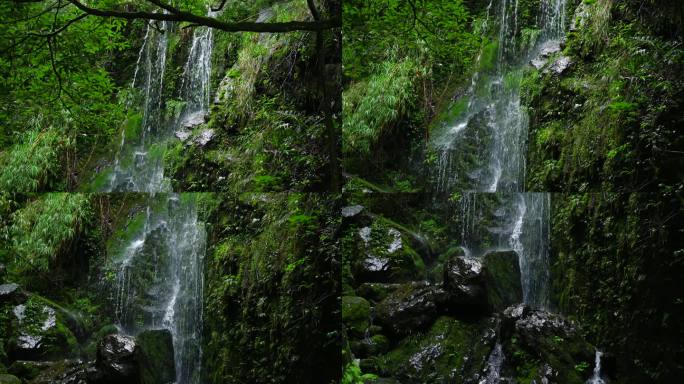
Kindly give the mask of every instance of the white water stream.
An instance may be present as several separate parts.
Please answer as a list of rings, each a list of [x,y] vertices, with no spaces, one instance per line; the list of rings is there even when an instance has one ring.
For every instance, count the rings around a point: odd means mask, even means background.
[[[130,242],[122,247],[117,259],[114,298],[114,312],[120,331],[133,335],[143,330],[164,328],[170,330],[173,336],[177,384],[194,384],[200,382],[203,284],[203,264],[206,236],[204,224],[198,221],[196,195],[172,193],[169,181],[165,179],[163,159],[164,141],[169,139],[174,131],[191,119],[203,121],[209,107],[212,45],[213,35],[210,28],[195,28],[180,86],[181,112],[175,119],[165,117],[164,78],[167,62],[169,38],[175,27],[171,22],[149,22],[136,64],[131,86],[138,95],[129,101],[129,107],[139,109],[142,116],[140,128],[134,136],[124,131],[105,192],[144,192],[145,211],[141,214],[142,225]]]

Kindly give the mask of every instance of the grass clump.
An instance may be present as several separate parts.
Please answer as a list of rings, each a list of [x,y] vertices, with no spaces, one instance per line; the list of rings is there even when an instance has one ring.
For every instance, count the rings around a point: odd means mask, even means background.
[[[423,75],[416,62],[410,58],[399,62],[387,61],[381,64],[374,75],[370,76],[366,81],[358,82],[345,92],[343,96],[343,113],[345,117],[343,124],[343,149],[348,152],[353,149],[367,154],[383,133],[391,129],[394,122],[404,114],[415,103],[414,82]]]
[[[9,228],[12,250],[16,257],[17,265],[23,269],[43,271],[48,271],[52,263],[56,263],[60,257],[68,257],[70,247],[77,238],[92,214],[88,196],[83,194],[58,193],[44,195],[28,204],[22,209],[15,212],[12,218],[12,223]]]

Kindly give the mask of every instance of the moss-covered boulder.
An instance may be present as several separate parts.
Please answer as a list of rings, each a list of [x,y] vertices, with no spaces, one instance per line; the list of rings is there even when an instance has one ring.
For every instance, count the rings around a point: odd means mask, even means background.
[[[350,333],[357,336],[361,336],[365,333],[369,326],[371,307],[369,302],[364,298],[356,296],[342,296],[342,317],[343,321]]]
[[[88,380],[88,369],[90,365],[79,360],[59,360],[61,361],[48,362],[48,366],[41,371],[37,376],[30,381],[31,384],[63,384],[94,383]]]
[[[61,358],[77,355],[78,351],[78,341],[67,325],[63,314],[51,306],[45,304],[44,300],[37,296],[33,296],[23,304],[12,307],[12,333],[9,338],[8,355],[11,360],[35,360]]]
[[[21,380],[15,376],[8,374],[0,374],[0,384],[22,384]]]
[[[495,251],[487,253],[483,257],[483,272],[485,281],[487,301],[490,307],[494,311],[501,311],[512,305],[522,302],[522,292],[521,279],[518,256],[514,251]]]
[[[174,355],[173,340],[171,332],[165,329],[160,330],[150,330],[140,333],[136,338],[136,346],[135,355],[140,371],[140,384],[164,384],[174,382],[176,378]]]
[[[424,278],[425,272],[425,267],[422,257],[411,247],[411,238],[405,235],[399,230],[382,221],[376,221],[370,226],[363,227],[358,230],[357,256],[355,262],[354,274],[360,281],[371,282],[402,282]]]
[[[539,310],[533,310],[521,304],[506,309],[503,314],[500,337],[503,342],[503,348],[508,360],[509,370],[509,375],[516,378],[517,382],[530,382],[534,380],[541,383],[544,378],[550,382],[574,384],[583,384],[591,375],[591,368],[594,363],[594,354],[595,348],[582,338],[574,325],[558,315]]]
[[[430,328],[423,333],[419,332],[400,341],[395,348],[385,355],[372,359],[372,364],[366,363],[366,368],[373,368],[372,372],[384,377],[395,379],[403,383],[459,383],[465,378],[480,370],[493,342],[492,337],[482,337],[487,322],[471,323],[460,321],[451,317],[443,316],[438,318]]]

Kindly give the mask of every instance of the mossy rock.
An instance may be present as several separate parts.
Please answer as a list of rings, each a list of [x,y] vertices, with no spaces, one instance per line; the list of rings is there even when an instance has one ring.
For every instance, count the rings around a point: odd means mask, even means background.
[[[164,384],[176,381],[173,341],[171,333],[167,330],[162,330],[152,330],[144,331],[136,337],[136,341],[135,358],[138,363],[140,374],[140,384]]]
[[[66,324],[63,314],[52,307],[44,304],[44,300],[33,295],[25,304],[19,305],[13,308],[13,333],[9,339],[9,357],[15,360],[27,359],[32,360],[62,358],[77,355],[79,347],[77,339]]]
[[[354,335],[361,336],[364,334],[369,325],[371,308],[370,303],[364,298],[356,296],[342,296],[342,319],[346,326]]]
[[[425,265],[421,256],[411,245],[411,237],[383,221],[377,220],[371,226],[362,228],[358,232],[358,243],[357,256],[355,262],[355,276],[362,281],[371,282],[403,282],[425,278]]]
[[[396,348],[374,360],[377,369],[376,373],[381,376],[396,379],[401,382],[430,383],[459,382],[458,380],[468,377],[473,372],[478,372],[487,355],[490,348],[490,340],[480,340],[486,322],[476,323],[468,323],[457,320],[451,317],[444,316],[437,319],[428,331],[407,337],[400,341]]]
[[[492,311],[500,311],[514,304],[521,303],[523,298],[522,292],[520,268],[519,267],[518,255],[512,251],[496,251],[485,254],[483,258],[483,266],[486,283],[487,300]]]
[[[21,380],[15,376],[8,374],[0,374],[0,384],[22,384]]]

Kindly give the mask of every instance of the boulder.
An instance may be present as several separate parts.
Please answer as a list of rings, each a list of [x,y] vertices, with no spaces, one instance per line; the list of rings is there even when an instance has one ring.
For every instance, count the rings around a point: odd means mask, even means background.
[[[564,72],[572,65],[572,61],[569,57],[565,56],[558,56],[551,65],[549,69],[557,75],[561,75]]]
[[[79,360],[61,360],[63,361],[50,362],[50,366],[45,369],[31,381],[31,384],[88,384],[88,368],[90,365]]]
[[[358,235],[362,242],[361,251],[364,255],[359,258],[355,265],[355,271],[354,275],[362,281],[369,282],[401,282],[413,280],[423,275],[425,267],[421,257],[405,240],[400,231],[394,228],[381,226],[373,227],[368,226],[360,229]]]
[[[496,251],[485,254],[482,258],[483,268],[487,299],[489,306],[492,311],[501,311],[512,305],[520,303],[523,299],[520,270],[519,266],[518,255],[513,251]]]
[[[171,383],[176,381],[174,356],[173,339],[171,331],[164,329],[158,330],[149,330],[141,332],[136,338],[135,359],[139,369],[140,377],[139,384],[162,384]]]
[[[341,213],[343,217],[352,217],[357,215],[363,211],[364,207],[360,205],[351,205],[353,206],[348,206],[344,207],[341,209]]]
[[[8,283],[0,285],[0,304],[9,303],[17,304],[21,304],[25,302],[28,297],[18,284],[14,283]]]
[[[432,323],[438,314],[439,310],[448,300],[448,294],[441,286],[433,285],[427,282],[412,282],[404,284],[399,288],[387,296],[376,308],[376,319],[384,328],[389,330],[398,335],[404,335],[412,333],[424,328]]]
[[[117,334],[113,334],[104,337],[98,348],[95,369],[89,373],[89,377],[92,381],[103,384],[111,384],[127,382],[135,382],[139,375],[139,369],[135,357],[136,342],[134,337]]]
[[[195,127],[204,123],[206,115],[204,111],[198,111],[185,116],[182,120],[180,126],[185,129],[189,130]]]
[[[342,302],[342,319],[351,334],[359,337],[364,335],[370,323],[370,314],[371,310],[370,303],[362,297],[354,296],[343,296],[341,300]]]
[[[203,147],[209,143],[213,138],[216,132],[212,129],[207,128],[202,130],[194,137],[193,142],[201,147]]]
[[[550,57],[561,50],[561,42],[558,40],[550,40],[542,44],[536,57],[531,60],[530,64],[538,70],[542,69],[547,63]]]
[[[193,133],[189,130],[184,128],[180,128],[182,129],[179,129],[174,132],[174,136],[180,140],[181,142],[185,142],[192,134]]]
[[[482,263],[476,258],[461,256],[457,256],[449,259],[444,266],[444,280],[443,285],[449,296],[450,302],[454,305],[468,305],[478,307],[483,306],[485,299],[484,279]]]
[[[378,359],[378,368],[372,372],[382,376],[395,378],[404,383],[466,383],[464,379],[479,371],[491,348],[491,340],[485,340],[481,337],[484,327],[488,326],[488,322],[479,322],[461,321],[452,317],[442,316],[435,319],[434,323],[423,331],[416,333],[397,342],[389,352]]]
[[[519,304],[508,308],[503,312],[501,330],[501,338],[509,341],[507,355],[518,356],[533,356],[538,363],[536,368],[532,369],[536,374],[539,383],[546,378],[549,382],[570,383],[584,383],[591,374],[590,370],[577,370],[578,365],[592,366],[594,361],[594,352],[595,348],[584,340],[572,324],[559,315],[540,310],[533,309],[524,304]]]
[[[44,304],[41,300],[33,297],[27,301],[14,307],[12,312],[16,320],[13,334],[9,341],[8,356],[14,360],[40,360],[58,358],[62,358],[73,355],[76,351],[78,344],[74,335],[64,321],[62,314],[58,314],[56,310],[50,306]]]

